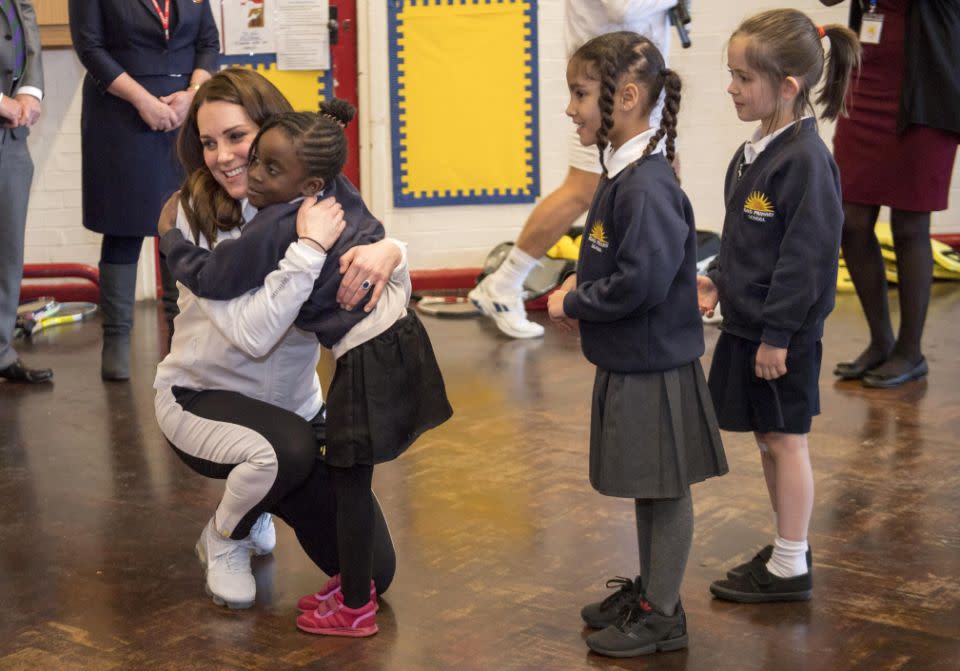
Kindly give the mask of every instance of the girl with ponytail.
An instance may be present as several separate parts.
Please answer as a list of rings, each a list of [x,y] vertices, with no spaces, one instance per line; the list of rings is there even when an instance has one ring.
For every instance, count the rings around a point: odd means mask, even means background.
[[[590,481],[604,495],[635,499],[640,575],[634,580],[619,577],[606,583],[618,592],[581,610],[586,625],[600,629],[586,638],[587,645],[597,653],[617,657],[631,657],[687,647],[686,617],[678,596],[693,535],[691,484],[727,472],[727,465],[699,357],[704,353],[702,322],[697,307],[696,274],[696,237],[692,208],[672,169],[681,87],[679,75],[665,67],[662,55],[648,39],[631,32],[614,32],[595,38],[576,51],[566,68],[570,99],[567,109],[583,145],[597,145],[604,171],[589,211],[576,273],[548,301],[549,317],[567,331],[578,322],[584,356],[597,366],[593,396],[590,445]],[[650,112],[665,90],[662,119],[659,128],[650,128]]]
[[[759,123],[751,139],[739,148],[728,167],[725,184],[726,212],[718,264],[699,280],[701,311],[711,317],[719,299],[723,307],[723,319],[708,382],[721,429],[755,433],[776,526],[776,538],[749,562],[736,566],[709,588],[716,597],[737,602],[800,601],[812,598],[811,554],[806,540],[814,502],[814,484],[807,439],[813,416],[819,414],[819,380],[824,322],[834,305],[843,214],[837,165],[818,134],[812,101],[813,89],[825,74],[825,82],[815,101],[825,107],[820,117],[832,119],[841,114],[853,70],[859,66],[860,51],[856,36],[842,25],[819,27],[800,11],[786,9],[764,12],[745,20],[732,36],[728,46],[729,92],[740,120]]]

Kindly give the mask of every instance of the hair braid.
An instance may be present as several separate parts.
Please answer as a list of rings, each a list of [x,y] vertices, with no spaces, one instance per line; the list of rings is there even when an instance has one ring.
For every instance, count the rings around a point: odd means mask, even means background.
[[[654,151],[664,136],[666,137],[665,147],[667,160],[672,163],[676,154],[675,141],[677,134],[677,118],[680,104],[682,83],[678,73],[668,68],[664,68],[661,72],[662,85],[665,95],[660,127],[646,147],[643,156],[648,155]]]
[[[613,126],[613,111],[617,80],[616,63],[608,52],[602,62],[597,63],[600,74],[600,94],[598,103],[601,114],[601,125],[597,132],[597,146],[603,175],[606,176],[607,171],[604,159],[604,154],[609,142],[608,135]]]
[[[323,103],[319,112],[293,112],[281,115],[264,124],[254,144],[254,148],[258,145],[263,133],[271,128],[279,128],[294,142],[298,157],[303,163],[307,174],[313,177],[319,177],[327,184],[340,173],[347,160],[348,146],[344,128],[355,116],[357,110],[349,103],[338,98]]]
[[[616,91],[625,78],[639,85],[647,100],[641,101],[640,113],[648,115],[656,105],[661,92],[666,89],[663,117],[659,128],[645,150],[644,156],[653,152],[663,138],[667,138],[667,157],[671,162],[674,158],[681,85],[679,76],[673,71],[666,68],[663,56],[650,40],[636,33],[625,31],[620,31],[601,35],[590,40],[577,50],[572,59],[593,67],[589,78],[600,81],[600,93],[598,99],[601,123],[596,135],[596,141],[604,176],[606,172],[604,152],[609,144],[609,134],[613,127],[613,114]]]

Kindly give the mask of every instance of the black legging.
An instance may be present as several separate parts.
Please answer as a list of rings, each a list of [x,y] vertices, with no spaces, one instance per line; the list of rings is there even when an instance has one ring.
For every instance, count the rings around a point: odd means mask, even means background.
[[[349,532],[369,539],[366,544],[348,543],[354,554],[341,558],[338,528],[351,529],[352,523],[338,524],[337,489],[329,467],[321,460],[318,447],[325,438],[325,428],[319,416],[309,423],[287,410],[229,391],[197,391],[175,388],[176,403],[193,416],[208,420],[233,424],[251,429],[269,441],[277,460],[277,474],[273,484],[260,503],[251,509],[235,527],[230,537],[237,539],[247,537],[252,525],[263,511],[274,513],[293,528],[304,551],[323,572],[330,576],[340,573],[340,566],[346,563],[374,579],[378,593],[384,593],[392,581],[396,566],[396,555],[381,508],[370,490],[371,466],[365,480],[369,512],[360,516],[366,521],[362,528]],[[219,463],[186,453],[203,454],[196,446],[174,446],[175,453],[192,469],[204,476],[225,479],[237,464]],[[345,512],[351,520],[361,511],[350,508]],[[357,558],[365,552],[369,558],[365,564]],[[364,604],[369,598],[369,583],[366,582]],[[342,480],[349,490],[353,478],[346,478]],[[352,506],[358,497],[346,496]],[[364,480],[361,476],[361,487],[355,491],[362,492]]]
[[[325,573],[330,576],[341,573],[341,565],[357,566],[360,562],[351,556],[341,557],[337,531],[338,508],[336,496],[329,467],[318,458],[309,478],[302,486],[280,501],[273,512],[293,528],[302,547],[315,564]],[[367,575],[372,576],[378,594],[383,594],[391,584],[396,570],[396,556],[391,536],[379,503],[367,485],[367,489],[373,520],[372,544],[367,552]],[[362,584],[362,594],[361,605],[369,600],[369,584],[364,577]],[[344,527],[347,533],[358,533],[358,529],[349,524]],[[341,574],[342,588],[347,598],[346,576]],[[364,550],[360,547],[353,552],[362,558]]]
[[[845,218],[842,245],[845,262],[854,284],[870,328],[870,343],[856,361],[872,368],[888,360],[891,367],[909,368],[922,358],[921,341],[932,282],[932,257],[929,233],[930,213],[892,209],[891,223],[897,262],[900,323],[898,335],[894,338],[887,296],[887,284],[882,254],[874,232],[879,207],[844,203]]]

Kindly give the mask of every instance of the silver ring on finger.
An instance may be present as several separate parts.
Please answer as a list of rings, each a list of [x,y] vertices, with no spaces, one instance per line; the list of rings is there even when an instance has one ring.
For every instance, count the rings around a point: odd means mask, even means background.
[[[365,279],[361,284],[361,288],[364,290],[369,290],[372,285],[370,280],[369,279]]]

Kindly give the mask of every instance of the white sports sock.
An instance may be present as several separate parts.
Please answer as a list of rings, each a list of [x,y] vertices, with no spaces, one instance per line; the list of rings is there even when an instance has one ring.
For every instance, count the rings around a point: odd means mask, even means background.
[[[538,260],[529,255],[518,247],[514,245],[501,265],[489,278],[491,288],[494,294],[499,295],[503,294],[519,296],[522,291],[523,283],[534,267],[538,264]]]
[[[790,541],[777,535],[775,539],[773,553],[766,566],[770,573],[781,578],[787,578],[799,576],[807,573],[806,554],[808,547],[807,541]]]

